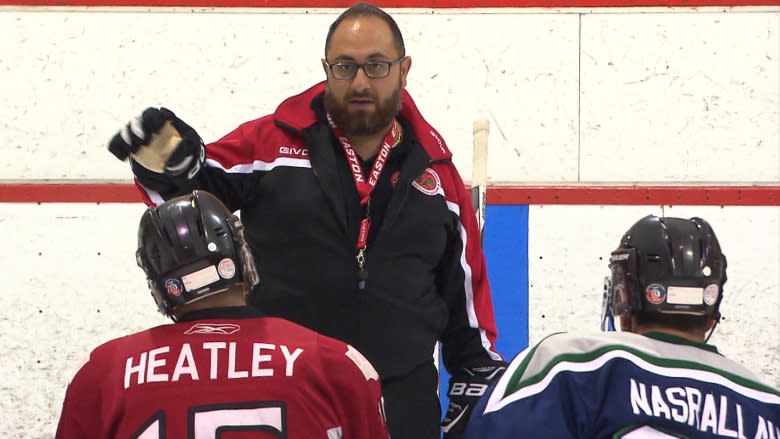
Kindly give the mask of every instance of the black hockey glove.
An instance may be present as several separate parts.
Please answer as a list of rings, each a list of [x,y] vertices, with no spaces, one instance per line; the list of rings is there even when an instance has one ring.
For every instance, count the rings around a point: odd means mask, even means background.
[[[444,418],[441,424],[444,439],[457,439],[462,438],[471,412],[479,399],[485,394],[490,384],[499,378],[505,370],[507,365],[505,362],[496,362],[490,365],[464,368],[457,372],[450,378],[448,394],[449,404]]]
[[[125,161],[128,157],[148,170],[158,173],[163,173],[172,177],[191,179],[199,172],[205,160],[205,147],[202,140],[195,130],[180,119],[171,111],[165,108],[149,108],[145,109],[142,115],[128,122],[111,140],[108,145],[109,151],[119,159]]]

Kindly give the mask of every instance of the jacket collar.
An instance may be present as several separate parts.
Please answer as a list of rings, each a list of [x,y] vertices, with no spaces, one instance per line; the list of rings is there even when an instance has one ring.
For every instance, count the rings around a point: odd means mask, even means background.
[[[327,84],[323,81],[313,86],[300,94],[287,98],[277,108],[273,116],[276,122],[299,132],[319,122],[317,115],[311,108],[311,103],[314,98],[324,93]],[[423,117],[408,92],[404,89],[402,93],[402,107],[400,113],[411,125],[419,142],[433,161],[447,160],[452,158],[452,154],[441,136]]]
[[[198,311],[192,311],[184,314],[178,319],[177,323],[209,319],[239,319],[265,317],[265,314],[251,306],[236,306],[234,307],[221,307],[197,310]]]
[[[658,340],[680,345],[686,345],[695,347],[719,354],[719,352],[716,346],[700,342],[691,341],[675,335],[667,333],[655,331],[651,331],[643,334],[645,336]]]

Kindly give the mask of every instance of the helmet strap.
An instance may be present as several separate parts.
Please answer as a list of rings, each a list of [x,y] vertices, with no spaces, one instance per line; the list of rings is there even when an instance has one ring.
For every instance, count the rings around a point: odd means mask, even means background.
[[[721,315],[719,311],[716,311],[713,317],[714,318],[714,322],[709,332],[706,336],[704,342],[706,344],[714,332],[721,318]]]

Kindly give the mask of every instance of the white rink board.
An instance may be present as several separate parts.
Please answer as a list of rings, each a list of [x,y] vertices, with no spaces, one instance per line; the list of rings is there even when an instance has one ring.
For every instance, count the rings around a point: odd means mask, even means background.
[[[412,64],[408,87],[425,117],[441,132],[455,154],[455,162],[468,182],[471,174],[472,121],[485,117],[491,119],[489,176],[492,182],[593,182],[640,181],[777,182],[780,174],[780,7],[700,13],[690,9],[658,9],[666,13],[614,12],[508,12],[393,10],[404,35]],[[0,41],[4,41],[0,70],[3,104],[0,108],[0,179],[49,178],[128,179],[128,168],[105,152],[105,144],[120,126],[148,106],[166,105],[196,129],[206,141],[214,141],[242,122],[271,113],[281,100],[325,78],[320,62],[328,25],[341,10],[266,12],[262,9],[201,11],[156,9],[51,11],[43,9],[0,8]]]
[[[689,14],[612,15],[598,14],[584,16],[582,27],[582,78],[580,178],[585,181],[686,181],[751,182],[780,180],[780,14],[747,14],[698,13]]]
[[[6,276],[0,300],[0,332],[5,335],[0,342],[0,376],[2,380],[2,397],[0,401],[0,431],[3,437],[18,439],[53,438],[66,384],[94,347],[110,339],[165,322],[147,288],[143,272],[136,266],[135,253],[138,222],[145,207],[140,204],[0,204],[0,234],[10,250],[0,255],[0,265]]]
[[[0,429],[6,438],[53,438],[67,382],[95,346],[112,338],[166,322],[148,292],[142,271],[135,266],[136,230],[144,206],[137,204],[0,204],[0,234],[14,251],[2,252],[0,263],[7,275],[4,294],[0,295],[0,329],[5,336],[0,341],[0,376],[3,382],[3,396],[0,400]],[[606,258],[622,234],[637,218],[650,213],[660,214],[660,209],[651,207],[531,206],[529,217],[530,341],[537,341],[548,332],[590,330],[598,327],[603,276],[607,274]],[[729,277],[723,309],[725,320],[711,340],[726,355],[744,364],[774,386],[780,386],[780,337],[777,330],[780,324],[780,208],[747,208],[678,207],[665,209],[668,215],[690,216],[699,215],[710,220],[722,243],[729,262]]]

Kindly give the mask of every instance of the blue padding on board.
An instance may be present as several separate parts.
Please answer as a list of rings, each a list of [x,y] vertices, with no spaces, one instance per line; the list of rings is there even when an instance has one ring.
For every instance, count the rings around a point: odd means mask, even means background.
[[[529,209],[527,205],[499,205],[487,207],[486,219],[484,249],[487,261],[488,274],[490,281],[499,336],[496,348],[508,361],[528,345],[529,327],[528,233],[528,219]]]
[[[489,279],[491,286],[496,322],[499,335],[496,345],[497,350],[508,361],[528,345],[528,318],[529,314],[528,295],[528,219],[529,209],[527,205],[489,205],[486,209],[483,247],[485,254]],[[445,413],[448,402],[446,395],[449,378],[447,371],[440,367],[440,389],[442,413]]]

